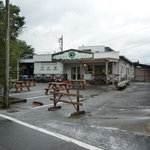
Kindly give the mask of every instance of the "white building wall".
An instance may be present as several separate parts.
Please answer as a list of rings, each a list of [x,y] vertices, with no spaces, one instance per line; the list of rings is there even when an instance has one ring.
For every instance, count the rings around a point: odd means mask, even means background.
[[[94,53],[94,59],[103,58],[110,58],[119,59],[119,52],[114,51],[116,52],[113,51],[111,52],[106,52]]]
[[[37,74],[47,74],[45,75],[54,74],[63,74],[63,64],[60,62],[54,62],[56,63],[51,62],[52,60],[52,55],[50,54],[37,54],[36,56],[35,54],[33,58],[34,62],[34,72],[35,76]]]
[[[130,68],[130,73],[131,81],[135,80],[134,79],[134,66],[133,64]]]
[[[118,63],[114,63],[114,74],[119,74],[119,70],[118,72],[119,67],[119,63],[117,62]]]
[[[47,62],[49,63],[45,62],[35,62],[34,65],[34,72],[35,76],[37,74],[48,74],[46,75],[53,74],[63,74],[63,64],[59,62],[53,63]]]
[[[90,46],[84,46],[84,45],[77,48],[80,50],[92,50],[92,52],[105,52],[105,46],[104,45]]]
[[[127,80],[132,81],[134,78],[134,65],[131,64],[125,61],[121,60],[119,62],[119,81],[123,80]]]
[[[37,62],[44,62],[49,61],[47,62],[52,61],[52,55],[50,54],[37,54],[33,56],[34,61]]]
[[[124,80],[126,80],[126,63],[124,61],[120,60],[119,63],[119,81]]]

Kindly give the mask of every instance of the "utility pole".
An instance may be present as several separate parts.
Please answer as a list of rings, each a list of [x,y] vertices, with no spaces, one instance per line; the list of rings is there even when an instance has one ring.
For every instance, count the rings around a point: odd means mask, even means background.
[[[9,0],[6,0],[6,33],[5,42],[6,46],[5,53],[5,73],[4,88],[4,102],[3,106],[4,108],[8,108],[9,106],[9,59],[10,43],[10,11],[9,4]]]
[[[60,51],[63,51],[63,35],[61,35],[61,37],[59,39],[59,47]]]

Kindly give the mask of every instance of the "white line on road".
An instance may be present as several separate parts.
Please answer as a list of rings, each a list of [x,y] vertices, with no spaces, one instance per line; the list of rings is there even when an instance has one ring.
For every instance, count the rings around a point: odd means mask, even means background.
[[[47,104],[49,105],[45,105],[32,108],[33,109],[37,109],[46,107],[54,105],[55,104]],[[62,104],[64,102],[59,102],[56,104]],[[72,99],[72,101],[76,101],[76,99]]]
[[[32,92],[28,92],[20,93],[10,94],[10,96],[20,95],[33,93],[39,93],[44,91],[34,91]]]
[[[47,104],[49,105],[45,105],[32,108],[33,109],[37,109],[46,107],[50,106],[54,106],[54,104]],[[58,102],[60,103],[56,103],[59,104],[64,103],[62,102]]]
[[[45,105],[32,108],[33,109],[37,109],[46,107],[54,105],[55,104],[47,104],[49,105]],[[72,101],[75,101],[77,99],[72,99]],[[64,103],[62,102],[58,102],[60,103],[56,103],[59,104]]]
[[[51,97],[49,96],[37,96],[39,97],[34,97],[26,98],[24,99],[31,100],[29,99],[34,99],[46,97]]]
[[[8,116],[1,114],[0,113],[0,117],[7,119],[19,124],[24,126],[38,131],[44,133],[55,137],[65,141],[74,143],[84,148],[91,150],[102,150],[102,149],[88,144],[72,138],[65,136],[61,134],[56,133],[51,131],[46,130],[42,128],[40,128],[38,127],[27,123],[16,119],[9,116]]]
[[[32,108],[33,109],[37,109],[46,107],[54,105],[55,104],[47,104],[49,105],[45,105]]]

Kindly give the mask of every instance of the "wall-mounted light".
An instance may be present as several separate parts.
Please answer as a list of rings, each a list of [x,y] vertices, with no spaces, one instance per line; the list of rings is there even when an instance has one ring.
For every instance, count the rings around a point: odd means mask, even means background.
[[[83,64],[84,67],[88,66],[86,65],[88,64]]]

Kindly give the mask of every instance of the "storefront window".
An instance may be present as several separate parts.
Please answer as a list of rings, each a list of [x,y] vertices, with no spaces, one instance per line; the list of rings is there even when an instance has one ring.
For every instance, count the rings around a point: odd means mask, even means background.
[[[87,73],[92,74],[93,70],[93,65],[88,65],[88,68]]]
[[[95,68],[95,76],[99,76],[103,75],[105,70],[104,66],[96,65]]]

